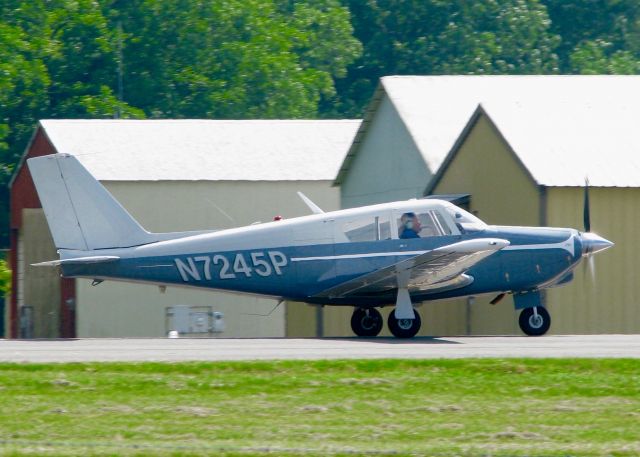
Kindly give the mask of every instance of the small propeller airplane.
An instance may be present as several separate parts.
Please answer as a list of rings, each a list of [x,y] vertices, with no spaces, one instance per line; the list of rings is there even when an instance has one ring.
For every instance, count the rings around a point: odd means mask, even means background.
[[[313,214],[306,216],[217,231],[162,233],[151,233],[142,228],[105,188],[72,155],[56,154],[29,159],[28,164],[60,259],[35,265],[59,266],[64,277],[92,278],[95,284],[108,280],[148,283],[164,286],[185,286],[253,294],[320,305],[354,306],[350,327],[357,336],[368,337],[377,336],[384,325],[378,307],[395,306],[388,319],[388,328],[395,337],[412,338],[420,329],[421,319],[413,303],[483,294],[495,294],[494,305],[508,294],[513,294],[515,308],[520,310],[519,326],[526,335],[542,335],[550,328],[550,315],[542,304],[540,291],[572,281],[574,270],[581,260],[612,246],[612,242],[590,232],[588,184],[585,188],[584,233],[574,229],[531,227],[489,226],[473,215],[445,200],[425,199],[404,201],[326,212],[302,195]]]

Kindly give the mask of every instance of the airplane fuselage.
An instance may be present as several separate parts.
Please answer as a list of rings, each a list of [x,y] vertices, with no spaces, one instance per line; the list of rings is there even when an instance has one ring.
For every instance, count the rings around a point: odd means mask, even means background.
[[[416,254],[461,241],[484,238],[499,238],[509,241],[510,245],[469,269],[466,274],[473,279],[468,285],[450,290],[412,290],[411,295],[415,302],[498,292],[526,291],[550,286],[565,281],[582,256],[582,247],[579,233],[572,229],[556,229],[489,226],[481,230],[469,230],[464,233],[423,238],[334,243],[312,241],[307,244],[290,245],[296,234],[290,220],[259,225],[240,232],[234,229],[131,248],[101,250],[100,254],[120,257],[117,262],[89,265],[63,265],[63,276],[121,280],[158,284],[205,288],[261,295],[320,304],[374,306],[394,304],[395,290],[372,295],[343,298],[313,297],[321,292],[344,282],[397,263]]]

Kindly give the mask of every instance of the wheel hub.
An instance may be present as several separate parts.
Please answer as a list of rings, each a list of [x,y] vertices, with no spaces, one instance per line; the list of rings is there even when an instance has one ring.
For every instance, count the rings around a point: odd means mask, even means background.
[[[371,330],[376,324],[376,320],[370,316],[364,316],[361,321],[361,325],[363,329],[367,330]]]
[[[399,319],[398,322],[398,327],[404,330],[407,330],[411,328],[413,324],[414,319]]]
[[[529,324],[532,328],[537,329],[541,328],[544,322],[544,321],[543,317],[539,314],[534,314],[530,316],[529,320]]]

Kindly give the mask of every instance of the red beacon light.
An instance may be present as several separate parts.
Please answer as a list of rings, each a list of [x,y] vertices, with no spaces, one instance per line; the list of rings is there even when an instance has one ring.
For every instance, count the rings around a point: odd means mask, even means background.
[[[277,215],[273,217],[273,221],[279,221],[283,219],[284,218],[280,215]]]

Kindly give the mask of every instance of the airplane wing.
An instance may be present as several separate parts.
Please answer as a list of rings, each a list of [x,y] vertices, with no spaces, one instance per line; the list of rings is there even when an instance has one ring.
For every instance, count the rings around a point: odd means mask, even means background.
[[[384,268],[350,280],[314,295],[314,297],[341,298],[356,295],[364,295],[390,291],[399,287],[399,282],[403,282],[411,292],[445,288],[449,289],[463,287],[471,283],[474,279],[464,273],[475,264],[509,245],[509,241],[501,239],[486,238],[482,239],[462,241],[419,254]]]

